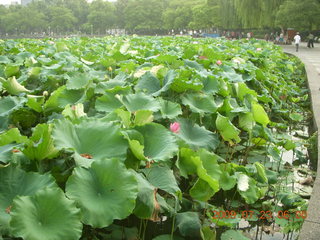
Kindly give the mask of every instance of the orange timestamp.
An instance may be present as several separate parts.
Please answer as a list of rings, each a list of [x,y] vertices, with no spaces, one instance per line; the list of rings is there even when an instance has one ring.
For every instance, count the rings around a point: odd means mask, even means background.
[[[212,219],[234,219],[238,216],[244,219],[249,220],[254,218],[255,219],[257,218],[262,220],[269,219],[277,218],[281,219],[285,219],[287,220],[292,217],[296,219],[303,219],[307,218],[307,211],[304,210],[300,211],[295,211],[294,213],[290,213],[288,210],[282,211],[282,210],[277,212],[269,211],[257,211],[247,210],[241,211],[238,213],[234,211],[224,210],[216,211],[218,210],[215,210],[211,211],[213,214]]]

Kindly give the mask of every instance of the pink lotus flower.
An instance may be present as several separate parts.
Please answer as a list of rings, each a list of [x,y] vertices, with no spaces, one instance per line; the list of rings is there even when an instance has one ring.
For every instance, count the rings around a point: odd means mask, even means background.
[[[256,51],[261,51],[263,49],[261,48],[257,48]]]
[[[177,122],[173,122],[175,123],[171,123],[170,126],[170,131],[175,132],[173,133],[178,133],[180,129],[180,124]]]
[[[222,63],[222,61],[221,60],[217,60],[216,63],[216,64],[221,65]]]

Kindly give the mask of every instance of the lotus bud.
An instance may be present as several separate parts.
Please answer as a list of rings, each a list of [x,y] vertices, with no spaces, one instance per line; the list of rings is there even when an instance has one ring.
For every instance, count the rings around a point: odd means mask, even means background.
[[[178,133],[180,129],[180,124],[177,122],[173,122],[175,123],[171,123],[170,126],[170,131],[176,133]]]
[[[217,60],[216,63],[218,65],[222,65],[222,61],[221,60]]]
[[[42,95],[45,97],[48,96],[48,91],[43,91]]]
[[[256,51],[261,51],[263,49],[261,48],[257,48]]]
[[[109,68],[108,66],[108,71],[112,72],[111,71],[113,70],[111,66]]]

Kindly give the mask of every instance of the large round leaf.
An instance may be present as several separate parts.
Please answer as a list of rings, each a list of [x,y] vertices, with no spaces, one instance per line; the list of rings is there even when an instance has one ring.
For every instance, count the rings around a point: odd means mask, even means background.
[[[180,232],[182,236],[194,237],[195,238],[199,237],[200,235],[201,224],[198,213],[196,212],[185,212],[181,213],[178,213],[176,217],[177,224],[177,228],[179,228],[179,232]]]
[[[163,118],[167,118],[172,119],[176,117],[181,114],[182,114],[181,106],[177,103],[172,102],[170,101],[164,100],[161,98],[159,98],[159,102],[161,107],[160,111]]]
[[[136,204],[134,211],[134,214],[141,219],[149,219],[154,221],[158,220],[158,216],[157,215],[160,210],[160,206],[157,200],[156,193],[157,193],[157,189],[151,184],[147,180],[145,177],[138,173],[134,172],[137,180],[138,182],[138,187],[139,191]]]
[[[0,98],[0,117],[9,115],[12,111],[22,106],[23,102],[25,102],[26,101],[17,97],[13,97],[9,96],[8,97]]]
[[[123,105],[122,104],[119,99],[115,97],[115,94],[111,93],[104,93],[104,95],[96,99],[95,107],[98,111],[103,112],[111,112],[118,108],[119,108]]]
[[[203,114],[204,113],[212,113],[216,112],[217,108],[213,96],[208,95],[192,94],[188,94],[182,97],[182,103],[185,105],[189,106],[192,112]]]
[[[76,240],[80,238],[82,231],[82,225],[80,219],[80,211],[76,207],[74,202],[66,198],[63,192],[57,188],[52,189],[48,188],[40,191],[32,196],[19,197],[14,200],[11,214],[12,218],[10,225],[14,236],[21,237],[26,240],[62,240],[60,239]]]
[[[232,143],[232,140],[235,140],[237,143],[241,141],[241,140],[239,136],[240,132],[240,130],[238,129],[233,125],[228,117],[225,117],[219,114],[216,120],[216,125],[222,137],[225,141],[229,141],[229,143]]]
[[[122,101],[128,111],[132,112],[136,112],[138,110],[149,110],[155,112],[160,109],[160,106],[158,101],[154,98],[148,95],[141,93],[138,93],[134,94],[129,94],[122,97]]]
[[[157,160],[166,160],[172,158],[178,151],[178,146],[175,142],[175,138],[166,128],[159,124],[151,123],[140,127],[136,127],[136,131],[137,130],[143,135],[144,139],[144,156],[150,159]]]
[[[89,158],[98,159],[105,157],[125,157],[128,144],[121,134],[118,126],[111,123],[104,122],[103,120],[93,119],[84,119],[78,124],[73,124],[67,120],[60,120],[55,123],[55,127],[53,131],[53,138],[54,138],[56,147],[60,149],[70,149],[74,151],[78,154],[79,160],[80,156],[87,156],[87,159],[81,159],[85,161],[78,161],[79,165],[88,166],[85,162],[92,163]]]
[[[113,159],[104,159],[93,162],[89,169],[79,167],[75,169],[72,175],[68,180],[66,186],[66,193],[69,198],[75,200],[81,209],[83,214],[82,221],[86,224],[88,224],[94,227],[105,227],[111,224],[116,219],[123,219],[132,213],[135,206],[135,201],[138,191],[138,185],[135,176],[129,171],[124,166],[119,159]]]
[[[216,135],[204,128],[196,124],[192,124],[192,122],[186,119],[180,119],[176,122],[179,122],[181,127],[181,128],[177,135],[178,136],[186,143],[191,147],[194,148],[207,148],[214,149],[218,146],[219,142]]]
[[[68,90],[65,85],[58,88],[58,89],[54,91],[44,105],[44,109],[46,112],[57,111],[63,109],[66,105],[71,104],[75,104],[81,102],[83,102],[86,96],[84,90]]]
[[[170,70],[167,74],[163,81],[161,81],[150,72],[146,72],[139,80],[136,86],[136,89],[140,89],[145,91],[149,94],[153,96],[158,96],[163,92],[167,91],[174,80],[175,74],[173,70]]]
[[[13,149],[18,147],[25,143],[29,143],[29,139],[25,136],[22,136],[17,128],[12,128],[1,134],[0,135],[0,162],[6,163],[10,162],[11,158],[14,153],[12,151]]]
[[[0,225],[0,229],[4,230],[4,229],[8,228],[8,224],[10,219],[10,215],[6,213],[6,209],[10,210],[12,203],[13,199],[17,196],[27,196],[32,195],[41,189],[52,186],[56,186],[53,178],[49,175],[41,175],[37,173],[27,173],[20,169],[12,166],[9,166],[4,168],[0,168]]]

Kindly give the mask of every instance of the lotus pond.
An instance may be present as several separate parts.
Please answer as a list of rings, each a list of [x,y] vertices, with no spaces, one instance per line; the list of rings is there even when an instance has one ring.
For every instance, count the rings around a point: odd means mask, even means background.
[[[111,37],[96,39],[85,38],[0,41],[0,232],[3,239],[48,240],[148,239],[161,240],[199,239],[206,240],[279,239],[279,234],[287,239],[296,237],[304,219],[314,177],[310,167],[316,158],[315,135],[312,137],[310,104],[304,68],[300,61],[284,54],[280,48],[264,41],[252,40],[230,41],[222,39],[195,39],[183,37]]]

